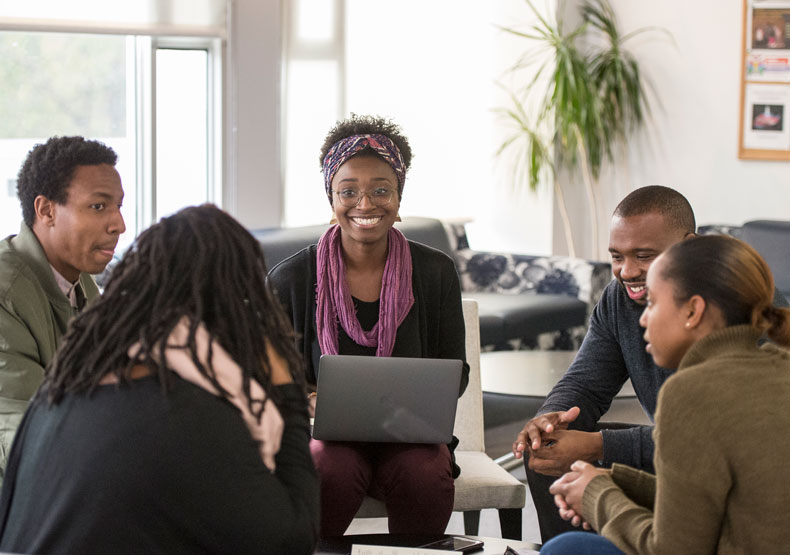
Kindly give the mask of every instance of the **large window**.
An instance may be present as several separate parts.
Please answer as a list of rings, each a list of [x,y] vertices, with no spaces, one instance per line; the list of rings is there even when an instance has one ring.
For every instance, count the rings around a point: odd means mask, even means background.
[[[219,196],[212,186],[210,174],[210,119],[208,50],[159,48],[156,51],[156,172],[155,219],[173,213],[182,207],[212,201]]]
[[[98,36],[73,34],[0,32],[0,80],[3,84],[3,93],[0,98],[0,181],[3,185],[0,221],[0,236],[18,232],[21,219],[21,210],[16,195],[16,176],[27,153],[33,146],[54,135],[81,135],[103,141],[114,149],[119,157],[118,169],[128,192],[124,213],[125,220],[135,222],[134,213],[128,209],[135,206],[134,119],[128,116],[134,113],[134,88],[126,86],[135,77],[127,55],[130,40],[121,36]]]
[[[219,52],[218,40],[118,35],[0,31],[0,81],[4,84],[0,99],[0,200],[0,236],[17,233],[21,220],[21,210],[16,194],[16,176],[27,153],[34,145],[56,135],[80,135],[106,143],[116,151],[125,194],[123,213],[128,229],[119,242],[122,248],[128,245],[140,231],[160,218],[184,206],[220,200],[221,172],[216,171],[219,166],[221,129],[218,124],[221,80],[215,69]]]
[[[319,153],[324,138],[331,125],[343,115],[345,110],[344,79],[344,17],[343,12],[344,0],[295,0],[286,4],[285,56],[286,60],[284,116],[284,223],[291,226],[328,222],[331,216],[331,210],[321,188]]]

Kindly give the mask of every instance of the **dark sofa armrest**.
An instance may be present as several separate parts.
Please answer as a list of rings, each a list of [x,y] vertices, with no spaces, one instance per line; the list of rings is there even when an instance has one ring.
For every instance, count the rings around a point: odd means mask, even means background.
[[[742,238],[742,226],[723,224],[709,224],[705,225],[702,225],[697,228],[697,235],[728,235],[740,239]]]

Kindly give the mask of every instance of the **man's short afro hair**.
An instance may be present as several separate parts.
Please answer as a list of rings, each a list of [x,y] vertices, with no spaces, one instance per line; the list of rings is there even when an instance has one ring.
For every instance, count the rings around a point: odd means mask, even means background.
[[[692,207],[686,198],[679,192],[668,187],[657,185],[650,185],[636,189],[627,195],[615,208],[613,215],[625,218],[650,213],[657,213],[662,215],[667,223],[677,229],[690,233],[696,233],[696,222]]]
[[[68,136],[66,137],[52,137],[46,143],[35,145],[28,154],[18,174],[17,181],[17,194],[21,204],[24,222],[30,227],[34,225],[35,215],[34,200],[40,195],[60,205],[66,204],[68,188],[77,166],[107,164],[115,166],[117,159],[116,153],[109,147],[98,141],[88,140],[80,136]]]
[[[412,153],[408,140],[402,133],[401,128],[390,120],[376,116],[352,114],[349,118],[337,122],[335,126],[329,131],[321,148],[319,162],[323,168],[323,162],[328,152],[334,144],[350,136],[364,134],[380,134],[388,137],[397,146],[401,153],[406,171],[410,168]]]

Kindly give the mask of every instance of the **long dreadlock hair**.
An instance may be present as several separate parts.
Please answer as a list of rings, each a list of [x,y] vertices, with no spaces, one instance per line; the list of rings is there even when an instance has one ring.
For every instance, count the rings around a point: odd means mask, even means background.
[[[194,364],[224,396],[228,394],[217,381],[211,363],[213,350],[209,349],[208,363],[204,365],[198,360],[195,333],[199,324],[203,322],[213,340],[218,342],[242,369],[244,393],[250,398],[250,379],[256,379],[271,398],[277,402],[278,396],[270,382],[271,366],[267,351],[267,343],[284,359],[295,382],[304,386],[303,362],[295,347],[293,331],[281,307],[265,283],[267,273],[260,244],[236,220],[215,206],[207,204],[184,209],[152,226],[142,233],[113,270],[102,297],[73,320],[60,348],[47,371],[41,393],[45,392],[50,403],[58,403],[66,393],[92,392],[106,374],[115,375],[122,384],[130,382],[132,366],[145,364],[166,391],[174,384],[173,374],[156,354],[165,352],[168,336],[181,318],[186,317],[190,325],[187,346]],[[131,359],[128,354],[130,347],[139,341],[140,351]],[[250,402],[250,410],[259,417],[263,407]]]

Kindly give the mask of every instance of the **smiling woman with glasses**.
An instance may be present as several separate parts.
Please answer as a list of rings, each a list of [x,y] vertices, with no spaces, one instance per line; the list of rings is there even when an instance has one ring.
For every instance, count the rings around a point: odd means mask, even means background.
[[[307,381],[315,386],[319,357],[323,354],[465,359],[465,337],[460,286],[453,261],[440,251],[409,241],[392,225],[400,219],[398,215],[406,174],[411,160],[411,148],[397,125],[384,119],[367,116],[353,116],[331,129],[320,152],[325,192],[333,211],[332,224],[317,244],[307,248],[273,268],[269,278],[290,316],[299,338],[297,345],[305,357]],[[457,468],[452,459],[453,445],[433,445],[326,442],[311,440],[311,451],[321,478],[321,533],[325,536],[343,535],[367,494],[384,501],[387,508],[391,533],[443,534],[452,511]],[[469,367],[465,363],[459,396],[466,387]]]

